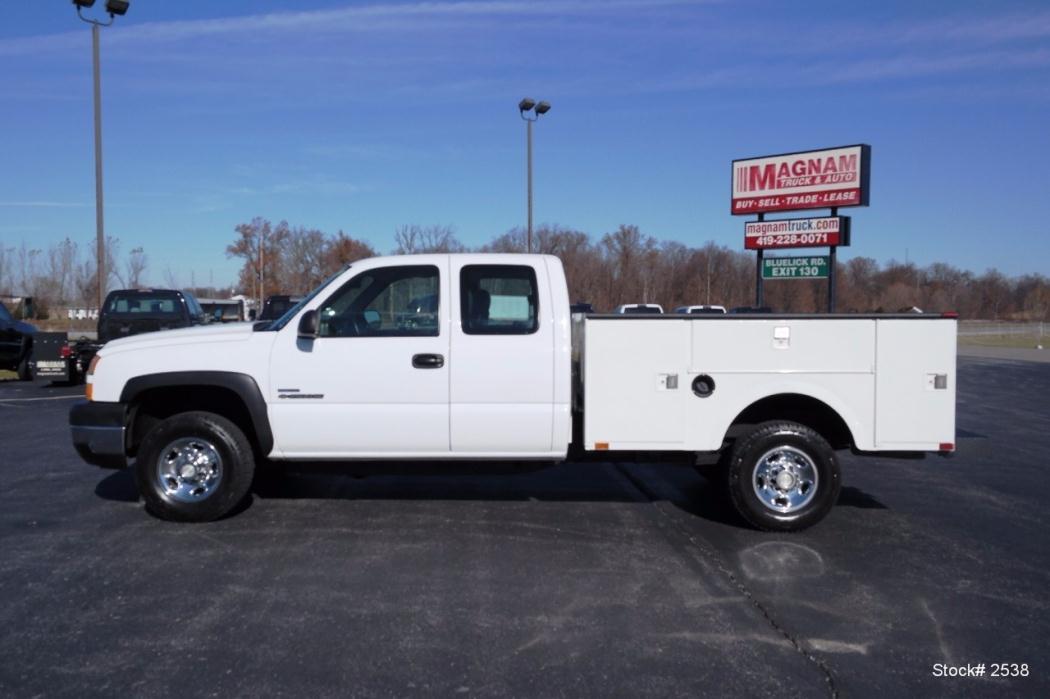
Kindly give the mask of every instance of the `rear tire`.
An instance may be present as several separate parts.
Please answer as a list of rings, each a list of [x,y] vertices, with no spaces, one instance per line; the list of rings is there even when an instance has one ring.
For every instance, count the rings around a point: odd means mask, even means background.
[[[202,522],[215,520],[234,510],[247,496],[251,486],[255,468],[254,453],[244,433],[228,419],[216,414],[200,411],[176,414],[160,422],[149,431],[139,448],[135,465],[137,485],[149,512],[164,520],[184,522]]]
[[[754,527],[768,531],[799,531],[815,524],[825,517],[838,498],[841,487],[839,466],[834,452],[824,438],[809,427],[789,421],[773,421],[760,424],[736,441],[730,456],[727,472],[728,491],[734,507]]]

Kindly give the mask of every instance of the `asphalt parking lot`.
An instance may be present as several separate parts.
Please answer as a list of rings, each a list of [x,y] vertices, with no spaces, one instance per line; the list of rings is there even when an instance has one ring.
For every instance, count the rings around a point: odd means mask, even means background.
[[[265,481],[239,515],[208,525],[176,525],[152,519],[140,508],[129,472],[102,471],[81,463],[69,443],[66,412],[77,389],[0,383],[0,695],[174,695],[547,696],[771,696],[1050,695],[1050,548],[1046,540],[1050,421],[1050,364],[960,357],[958,455],[915,462],[845,459],[842,499],[825,522],[801,534],[775,535],[747,530],[721,501],[714,485],[689,469],[641,464],[568,465],[527,473],[347,477],[312,473]],[[936,664],[986,664],[985,677],[934,678]],[[1029,677],[990,678],[991,663],[1027,663]]]

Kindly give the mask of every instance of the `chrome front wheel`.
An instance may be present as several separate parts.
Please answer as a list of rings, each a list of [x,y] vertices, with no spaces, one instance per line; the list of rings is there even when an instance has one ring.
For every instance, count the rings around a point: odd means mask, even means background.
[[[170,498],[178,502],[189,503],[198,502],[209,497],[217,490],[223,480],[223,464],[217,448],[211,442],[195,437],[184,437],[173,441],[161,449],[156,465],[156,475],[158,488]]]
[[[224,416],[203,411],[189,411],[171,416],[156,424],[145,436],[137,451],[135,463],[136,479],[148,511],[160,518],[173,521],[198,522],[212,521],[230,513],[248,497],[254,473],[255,459],[252,447],[241,428]]]

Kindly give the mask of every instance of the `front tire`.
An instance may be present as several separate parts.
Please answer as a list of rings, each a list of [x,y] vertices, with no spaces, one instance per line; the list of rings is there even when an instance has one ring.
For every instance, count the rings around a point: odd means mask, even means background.
[[[184,522],[203,522],[218,519],[236,508],[248,495],[254,474],[255,462],[251,446],[241,429],[225,417],[201,411],[176,414],[160,422],[147,434],[139,448],[135,465],[138,487],[149,511],[161,519]]]
[[[737,511],[756,528],[768,531],[799,531],[815,524],[825,517],[838,498],[841,487],[839,466],[834,452],[824,438],[809,427],[789,421],[773,421],[759,424],[750,432],[737,440],[730,457],[727,475],[729,495]]]

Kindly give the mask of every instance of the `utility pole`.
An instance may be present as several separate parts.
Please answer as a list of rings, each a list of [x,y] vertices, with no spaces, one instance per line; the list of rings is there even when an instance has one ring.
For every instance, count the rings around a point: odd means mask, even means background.
[[[527,122],[527,252],[532,253],[533,215],[533,176],[532,153],[532,126],[534,121],[550,110],[551,105],[544,101],[536,102],[530,98],[523,98],[518,105],[521,118]],[[535,116],[527,116],[531,111]]]
[[[527,252],[531,253],[532,249],[533,217],[533,191],[532,136],[533,120],[527,120]]]
[[[105,22],[84,17],[81,10],[92,6],[96,0],[73,0],[79,19],[92,25],[93,94],[96,214],[97,302],[100,312],[104,302],[108,272],[106,266],[103,201],[102,130],[101,122],[100,27],[112,25],[117,15],[124,15],[127,11],[129,4],[128,0],[107,0],[105,9],[109,16],[109,21]]]
[[[707,258],[706,291],[706,305],[710,305],[711,301],[710,293],[711,287],[711,252],[712,251],[708,250]]]
[[[104,301],[107,276],[105,252],[103,198],[102,134],[101,123],[100,34],[99,23],[93,23],[92,28],[93,56],[94,135],[96,208],[97,279],[97,299],[98,307],[101,311]]]
[[[264,228],[260,227],[259,231],[259,308],[261,314],[265,300],[264,287],[264,281],[265,277],[264,268],[264,254],[265,232]]]

